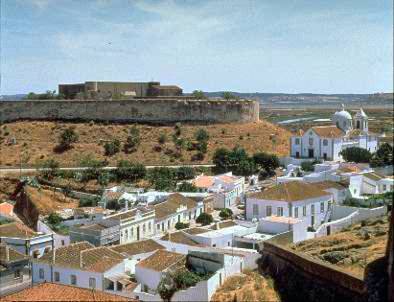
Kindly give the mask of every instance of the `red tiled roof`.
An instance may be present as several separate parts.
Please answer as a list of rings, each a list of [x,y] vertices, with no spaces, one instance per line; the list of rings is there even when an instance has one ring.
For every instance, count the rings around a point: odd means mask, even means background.
[[[28,288],[16,293],[0,298],[0,302],[11,301],[138,301],[133,299],[107,293],[106,292],[80,288],[72,286],[59,284],[49,283],[42,283],[29,288]]]
[[[4,202],[0,203],[0,214],[7,215],[7,216],[11,216],[13,213],[14,206],[11,204],[7,202]]]
[[[23,239],[32,238],[38,236],[38,234],[26,226],[18,222],[12,222],[14,223],[3,224],[5,225],[0,225],[0,237],[6,237],[25,238]]]
[[[344,132],[340,129],[335,126],[314,126],[316,127],[312,127],[312,129],[315,133],[321,137],[332,138],[339,138],[344,136]]]
[[[138,263],[137,266],[139,266],[160,272],[186,259],[186,256],[182,254],[171,252],[164,250],[159,250],[154,253],[154,254]]]

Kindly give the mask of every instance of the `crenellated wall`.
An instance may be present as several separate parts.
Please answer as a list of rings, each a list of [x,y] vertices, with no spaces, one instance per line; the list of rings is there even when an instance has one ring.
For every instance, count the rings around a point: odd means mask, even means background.
[[[36,100],[14,101],[0,101],[0,122],[7,122],[26,119],[35,120],[73,120],[125,122],[165,123],[182,122],[224,123],[229,122],[255,122],[259,120],[259,102],[250,100],[199,100],[167,98],[160,98],[156,99],[141,99],[119,100],[104,101],[96,100]]]

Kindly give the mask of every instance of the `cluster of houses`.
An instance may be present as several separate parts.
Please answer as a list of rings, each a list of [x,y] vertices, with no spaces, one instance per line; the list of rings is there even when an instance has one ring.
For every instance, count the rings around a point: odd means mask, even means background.
[[[49,292],[69,292],[70,287],[77,288],[76,294],[89,300],[92,289],[106,300],[131,299],[146,301],[164,300],[161,290],[166,279],[180,272],[199,275],[199,282],[188,288],[176,289],[172,300],[179,301],[209,301],[215,291],[229,276],[240,273],[246,269],[256,269],[260,250],[264,248],[264,241],[286,238],[289,243],[330,235],[355,222],[387,214],[387,207],[381,206],[372,208],[361,207],[370,196],[393,191],[394,180],[390,172],[384,173],[371,169],[368,165],[340,162],[338,149],[356,145],[376,150],[374,136],[368,132],[367,116],[362,110],[353,118],[344,110],[334,114],[335,127],[312,128],[303,134],[292,138],[292,154],[295,160],[288,165],[282,176],[276,177],[274,183],[259,190],[252,190],[244,178],[228,173],[214,176],[200,175],[190,181],[199,192],[171,192],[145,191],[124,186],[117,186],[104,190],[98,206],[63,210],[58,212],[69,231],[68,235],[55,234],[42,220],[34,231],[17,221],[0,225],[0,295],[10,294],[34,284],[31,288],[25,289],[27,295],[37,295],[36,289],[47,288]],[[242,218],[225,220],[218,218],[218,211],[226,208],[243,212]],[[303,172],[300,163],[310,157],[321,158],[326,161],[315,165],[313,172]],[[203,213],[212,214],[214,221],[207,225],[198,224],[197,219]],[[7,212],[8,219],[13,212],[6,204],[0,208]],[[348,199],[356,201],[360,206],[348,206]],[[360,131],[357,140],[351,137],[356,130]],[[116,204],[115,209],[107,209],[112,204]]]

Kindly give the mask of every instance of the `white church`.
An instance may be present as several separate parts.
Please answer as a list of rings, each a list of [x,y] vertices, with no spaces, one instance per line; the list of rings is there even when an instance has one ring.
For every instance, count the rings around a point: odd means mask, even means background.
[[[342,105],[342,110],[335,112],[332,118],[334,125],[324,126],[316,126],[309,129],[305,132],[301,130],[295,135],[291,136],[291,148],[290,155],[294,158],[313,158],[322,160],[337,161],[342,160],[340,153],[343,150],[350,147],[358,147],[366,149],[372,153],[376,151],[378,146],[377,135],[373,134],[368,131],[368,117],[361,107],[353,118],[349,112],[344,109],[344,105]]]

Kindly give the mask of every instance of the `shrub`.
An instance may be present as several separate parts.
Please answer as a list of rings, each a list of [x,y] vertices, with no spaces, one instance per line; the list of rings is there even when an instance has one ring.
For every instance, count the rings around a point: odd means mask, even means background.
[[[175,132],[176,137],[177,136],[180,136],[182,131],[181,128],[181,123],[177,122],[179,123],[176,123],[174,128]]]
[[[167,140],[167,137],[165,133],[161,133],[158,140],[159,144],[165,144]]]
[[[195,172],[193,168],[192,167],[188,167],[184,166],[183,167],[179,167],[176,171],[176,176],[178,180],[184,180],[193,179],[195,176]]]
[[[101,198],[97,197],[84,196],[80,198],[79,203],[79,207],[92,207],[97,206],[98,201],[100,201],[100,199]]]
[[[196,140],[199,142],[207,142],[209,139],[209,135],[207,131],[205,129],[201,128],[197,130],[194,135]]]
[[[38,163],[38,167],[39,175],[45,179],[50,180],[57,176],[59,172],[59,164],[56,160],[52,159],[49,159]]]
[[[189,227],[189,224],[180,222],[178,222],[175,224],[175,228],[178,230],[184,229]]]
[[[372,157],[372,154],[367,150],[363,148],[355,147],[351,147],[343,150],[340,153],[345,161],[349,162],[362,163],[369,163]]]
[[[47,219],[48,223],[52,225],[52,226],[56,226],[60,224],[63,220],[60,215],[55,212],[52,212],[48,217]]]
[[[182,182],[178,187],[178,192],[196,192],[198,191],[197,187],[192,184],[193,183],[186,182]]]
[[[75,131],[73,127],[69,127],[62,132],[59,137],[59,143],[57,147],[56,146],[55,151],[61,152],[71,148],[73,143],[75,143],[78,141],[79,137],[78,135]]]
[[[94,158],[93,154],[89,154],[85,156],[80,160],[80,166],[83,167],[88,168],[86,169],[81,171],[80,174],[81,175],[80,179],[82,182],[86,182],[90,180],[97,179],[98,179],[99,176],[103,167],[105,166],[105,162],[103,162]]]
[[[141,140],[140,137],[140,133],[139,129],[135,126],[130,129],[130,135],[127,137],[126,142],[124,145],[124,149],[126,153],[127,153],[131,151],[136,151],[139,145]]]
[[[233,213],[231,209],[227,208],[225,208],[221,210],[219,214],[220,217],[225,220],[228,219],[232,218]]]
[[[197,217],[196,221],[197,223],[201,223],[203,225],[208,225],[212,223],[213,222],[213,218],[212,215],[211,215],[207,213],[202,213]]]
[[[119,140],[118,139],[114,139],[114,140],[110,142],[106,142],[104,145],[105,153],[106,156],[112,156],[120,151],[120,145],[121,145]]]
[[[145,177],[147,173],[145,166],[141,164],[137,163],[136,164],[130,161],[124,160],[122,160],[117,163],[117,168],[115,171],[115,175],[117,176],[118,180],[125,180],[136,181]]]

